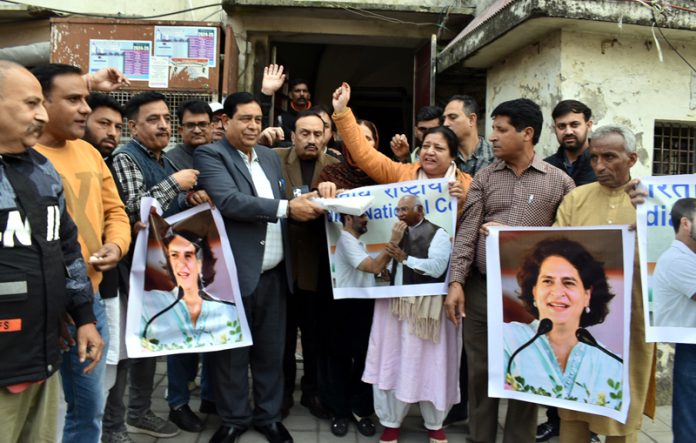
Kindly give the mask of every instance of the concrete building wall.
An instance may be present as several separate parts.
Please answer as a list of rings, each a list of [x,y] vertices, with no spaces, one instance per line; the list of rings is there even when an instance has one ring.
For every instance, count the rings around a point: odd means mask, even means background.
[[[507,56],[489,69],[487,80],[487,109],[491,110],[500,102],[520,97],[530,98],[541,105],[545,122],[538,148],[543,155],[551,154],[557,146],[550,115],[555,104],[562,99],[578,99],[593,109],[595,125],[622,124],[633,130],[637,135],[639,162],[633,170],[634,176],[651,175],[652,165],[653,137],[655,120],[685,122],[696,122],[696,78],[685,63],[662,41],[664,62],[660,62],[653,40],[644,36],[618,34],[614,35],[587,33],[564,30],[550,35],[542,41],[535,43]],[[687,60],[696,60],[696,43],[676,40],[672,42]],[[486,133],[490,132],[490,118],[487,117]]]
[[[561,96],[562,73],[561,58],[562,40],[560,31],[548,36],[545,40],[526,47],[519,51],[510,54],[499,61],[488,70],[486,92],[486,106],[487,112],[485,128],[486,135],[490,134],[491,121],[490,112],[501,102],[518,98],[528,98],[538,103],[541,107],[544,114],[544,125],[538,147],[538,152],[549,153],[556,149],[556,141],[549,123],[551,110]]]
[[[696,122],[696,102],[691,101],[691,96],[696,89],[696,79],[687,65],[661,40],[661,44],[664,62],[660,62],[654,41],[643,36],[615,35],[563,32],[562,39],[562,57],[561,62],[563,75],[562,92],[564,98],[577,98],[590,106],[595,116],[595,125],[620,124],[628,127],[636,133],[639,161],[632,173],[637,176],[651,175],[652,170],[654,125],[656,120]],[[696,59],[696,43],[671,41],[688,61]]]

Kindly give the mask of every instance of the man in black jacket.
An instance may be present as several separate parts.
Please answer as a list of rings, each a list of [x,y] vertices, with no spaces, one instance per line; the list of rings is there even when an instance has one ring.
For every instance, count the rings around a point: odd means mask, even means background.
[[[578,186],[596,181],[595,175],[590,163],[589,152],[589,137],[592,126],[592,112],[590,108],[581,102],[574,100],[563,100],[557,104],[552,113],[552,117],[554,121],[554,130],[560,145],[556,153],[544,159],[548,163],[566,172]]]
[[[77,238],[77,229],[67,211],[60,177],[48,160],[31,148],[37,141],[48,118],[44,106],[41,86],[32,74],[19,65],[0,60],[0,190],[0,230],[2,237],[0,244],[0,362],[0,429],[9,441],[34,441],[55,439],[59,431],[57,414],[61,384],[54,374],[60,366],[61,323],[67,311],[77,326],[76,337],[80,361],[91,359],[92,363],[84,369],[89,373],[101,358],[103,343],[97,331],[92,306],[92,290]]]

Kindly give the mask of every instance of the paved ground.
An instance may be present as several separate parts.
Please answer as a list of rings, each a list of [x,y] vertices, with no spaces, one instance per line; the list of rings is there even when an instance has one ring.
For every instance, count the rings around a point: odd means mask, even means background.
[[[330,421],[314,418],[306,408],[299,404],[300,392],[295,391],[295,406],[291,409],[290,416],[283,422],[293,436],[296,443],[347,443],[378,442],[380,429],[375,437],[362,437],[352,425],[346,437],[336,437],[329,431]],[[657,416],[655,420],[645,419],[638,439],[638,443],[667,443],[672,441],[671,424],[671,406],[657,407]],[[174,438],[156,439],[148,436],[132,434],[133,440],[137,443],[207,443],[210,438],[220,424],[219,419],[215,416],[207,416],[206,421],[206,429],[198,434],[182,432]],[[404,423],[401,435],[400,443],[428,443],[427,434],[422,428],[417,406],[412,408]],[[169,409],[164,397],[166,385],[166,370],[164,362],[160,362],[157,369],[156,386],[153,396],[153,411],[163,417],[167,416]],[[446,432],[451,443],[466,442],[467,428],[465,424],[449,427]],[[240,438],[240,443],[262,443],[267,442],[264,437],[254,431],[249,431]],[[194,412],[198,410],[199,402],[198,391],[193,391],[191,405]],[[503,399],[499,413],[499,422],[504,421],[506,403]],[[545,418],[543,408],[540,409],[540,422]],[[301,375],[301,363],[298,363],[298,380]],[[558,438],[550,439],[550,443],[558,443]],[[500,432],[497,442],[503,442]]]

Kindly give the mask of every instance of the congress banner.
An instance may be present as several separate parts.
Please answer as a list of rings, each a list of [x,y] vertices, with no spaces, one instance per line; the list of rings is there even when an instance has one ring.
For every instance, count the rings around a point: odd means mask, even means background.
[[[501,227],[491,229],[486,242],[487,262],[488,306],[489,396],[515,399],[603,415],[625,423],[630,399],[628,372],[630,327],[630,300],[634,253],[634,235],[627,227],[608,226],[602,227],[544,228]]]
[[[334,298],[381,298],[446,294],[449,263],[456,222],[456,201],[449,196],[447,179],[404,182],[358,188],[340,194],[338,200],[345,199],[344,213],[328,212],[326,230]],[[351,199],[363,203],[366,199],[372,203],[356,212],[348,209]]]
[[[637,206],[637,227],[641,262],[640,266],[643,285],[643,297],[646,325],[646,339],[650,342],[696,343],[696,314],[689,315],[691,308],[696,310],[696,303],[691,300],[681,300],[683,296],[668,288],[659,288],[664,280],[656,279],[654,273],[658,259],[671,247],[675,240],[675,233],[670,215],[673,205],[678,201],[685,198],[696,198],[696,174],[641,178],[641,186],[648,192],[646,202]],[[675,278],[680,269],[674,269],[671,278]]]
[[[138,232],[131,271],[126,331],[126,345],[129,358],[133,358],[192,352],[205,352],[252,345],[252,341],[239,289],[235,264],[221,217],[218,211],[205,204],[164,219],[160,215],[159,205],[150,197],[142,201],[141,218],[148,228]]]

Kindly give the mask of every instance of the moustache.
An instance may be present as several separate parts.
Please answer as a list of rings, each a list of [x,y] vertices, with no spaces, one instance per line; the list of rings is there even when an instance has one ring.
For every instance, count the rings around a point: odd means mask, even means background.
[[[34,134],[41,135],[44,129],[45,125],[42,123],[32,123],[27,129],[27,134]]]

